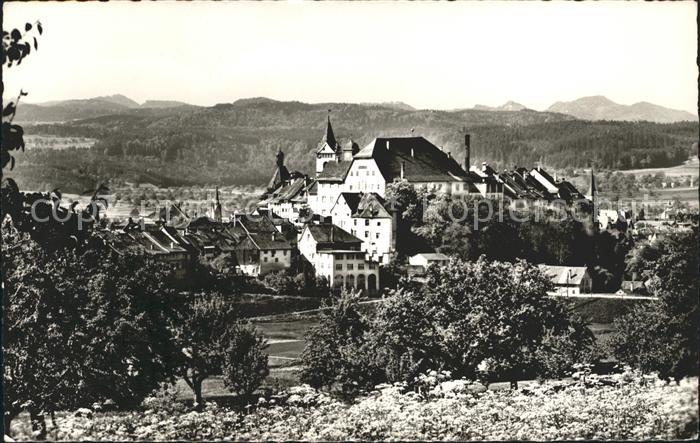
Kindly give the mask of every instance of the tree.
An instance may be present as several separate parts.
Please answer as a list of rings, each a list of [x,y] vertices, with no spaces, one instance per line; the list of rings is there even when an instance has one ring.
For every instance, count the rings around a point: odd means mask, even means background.
[[[5,407],[5,429],[21,410],[29,410],[36,438],[43,438],[45,433],[44,414],[58,410],[89,406],[96,402],[113,401],[120,407],[131,407],[137,404],[163,381],[173,381],[174,369],[172,341],[169,327],[173,293],[164,283],[167,279],[166,269],[146,256],[117,253],[93,237],[85,251],[73,249],[47,250],[35,242],[26,234],[18,232],[7,219],[3,226],[3,280],[5,292],[3,332]]]
[[[200,293],[196,294],[187,294],[181,304],[182,307],[174,324],[174,340],[180,356],[177,372],[192,390],[194,397],[194,409],[199,410],[203,407],[202,384],[205,379],[212,375],[220,374],[229,342],[231,329],[235,323],[237,318],[234,301],[215,293],[211,294]]]
[[[696,224],[690,232],[672,234],[652,245],[651,249],[636,256],[634,266],[635,272],[641,272],[644,279],[650,279],[649,289],[651,294],[657,296],[659,300],[648,304],[636,306],[627,314],[614,321],[616,332],[609,343],[613,353],[619,360],[645,371],[659,371],[660,376],[677,379],[698,374],[698,352],[700,344],[698,340],[698,331],[700,327],[698,300],[698,228]]]
[[[420,374],[430,370],[438,370],[443,368],[438,330],[425,311],[426,306],[423,299],[415,296],[416,292],[404,289],[400,289],[393,292],[380,306],[371,324],[370,347],[376,350],[377,366],[384,369],[384,377],[389,382],[411,381]]]
[[[419,292],[411,295],[412,303],[418,305],[438,335],[440,353],[433,358],[441,368],[451,370],[458,376],[475,377],[485,370],[491,378],[509,380],[515,384],[520,377],[536,375],[542,366],[540,354],[545,351],[548,337],[565,337],[573,346],[583,349],[590,347],[594,336],[578,319],[570,317],[566,309],[559,301],[547,296],[551,286],[549,279],[537,268],[523,261],[512,263],[489,261],[482,257],[475,262],[453,260],[445,268],[433,267],[428,269],[426,283]]]
[[[370,327],[369,321],[359,310],[359,294],[343,291],[340,295],[332,299],[329,306],[321,313],[319,325],[311,329],[306,336],[306,345],[301,356],[302,368],[300,376],[302,381],[316,387],[337,387],[345,395],[356,393],[360,388],[370,388],[384,379],[382,370],[375,365],[371,357],[374,351],[369,348],[366,334]]]
[[[229,332],[230,336],[228,346],[226,350],[222,369],[224,384],[231,392],[244,397],[250,396],[260,385],[269,374],[268,365],[268,355],[263,352],[267,346],[265,339],[260,335],[251,324],[236,324]]]

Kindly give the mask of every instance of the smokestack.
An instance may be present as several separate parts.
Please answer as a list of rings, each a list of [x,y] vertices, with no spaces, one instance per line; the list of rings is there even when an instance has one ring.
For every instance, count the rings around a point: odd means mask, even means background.
[[[404,179],[405,171],[405,162],[406,161],[402,160],[401,165],[400,175],[401,179]]]
[[[471,151],[470,144],[470,134],[466,133],[465,136],[465,150],[464,169],[465,171],[469,171],[470,167],[470,155]]]

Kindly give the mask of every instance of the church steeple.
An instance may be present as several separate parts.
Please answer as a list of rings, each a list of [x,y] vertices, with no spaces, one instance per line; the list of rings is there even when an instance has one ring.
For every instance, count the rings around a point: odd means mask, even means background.
[[[211,205],[210,214],[211,218],[218,222],[222,222],[222,207],[220,202],[220,198],[218,186],[215,189],[215,196],[214,200]]]
[[[338,143],[333,130],[330,119],[330,115],[331,109],[328,110],[327,124],[326,129],[321,141],[318,146],[316,153],[316,172],[317,176],[322,172],[325,164],[330,161],[339,162],[342,154],[342,149]]]
[[[324,135],[322,141],[328,144],[331,148],[336,149],[337,147],[337,143],[332,127],[330,119],[330,114],[331,110],[329,108],[329,114],[327,120],[327,127]]]

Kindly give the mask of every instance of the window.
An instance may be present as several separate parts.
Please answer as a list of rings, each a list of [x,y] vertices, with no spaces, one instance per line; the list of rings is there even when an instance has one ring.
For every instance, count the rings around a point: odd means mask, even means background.
[[[376,239],[379,239],[380,238],[380,234],[378,233],[376,233]]]
[[[365,265],[363,263],[359,263],[361,264],[358,264],[358,270],[363,270],[365,269]]]
[[[370,224],[370,223],[369,219],[365,219],[365,226],[369,226]]]
[[[347,270],[352,270],[354,269],[354,265],[352,263],[348,263],[347,266]]]
[[[372,262],[370,262],[369,265],[369,269],[372,270],[376,269],[376,264]]]
[[[381,225],[381,221],[377,221],[377,223],[376,223],[379,228]]]
[[[366,231],[365,231],[364,235],[365,233],[365,238],[368,238],[369,237],[369,233],[370,232]]]
[[[264,262],[267,262],[268,261],[267,257],[264,257]]]
[[[279,261],[279,260],[276,256],[275,261],[277,264]]]
[[[342,270],[342,264],[336,264],[335,266],[335,270]]]
[[[353,219],[353,225],[356,226],[357,224],[357,219]]]

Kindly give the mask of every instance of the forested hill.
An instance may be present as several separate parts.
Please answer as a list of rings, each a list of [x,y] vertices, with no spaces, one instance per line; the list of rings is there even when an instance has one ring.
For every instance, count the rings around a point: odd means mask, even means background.
[[[439,111],[403,109],[385,105],[328,103],[309,104],[257,98],[209,107],[134,108],[122,113],[63,123],[25,125],[27,135],[95,138],[96,142],[93,148],[53,150],[32,148],[19,160],[14,175],[22,187],[34,189],[57,186],[69,193],[73,188],[87,189],[99,180],[115,179],[148,182],[160,185],[215,184],[264,184],[272,173],[276,151],[282,148],[289,168],[313,173],[315,149],[322,136],[329,108],[336,136],[342,139],[350,137],[362,146],[379,136],[419,135],[448,150],[460,161],[463,157],[463,127],[472,134],[472,165],[487,161],[499,168],[521,165],[530,166],[538,162],[553,167],[584,167],[594,161],[598,168],[619,168],[659,167],[679,164],[688,157],[698,133],[698,123],[664,124],[575,120],[567,115],[529,110],[513,111],[483,111],[479,110]]]

